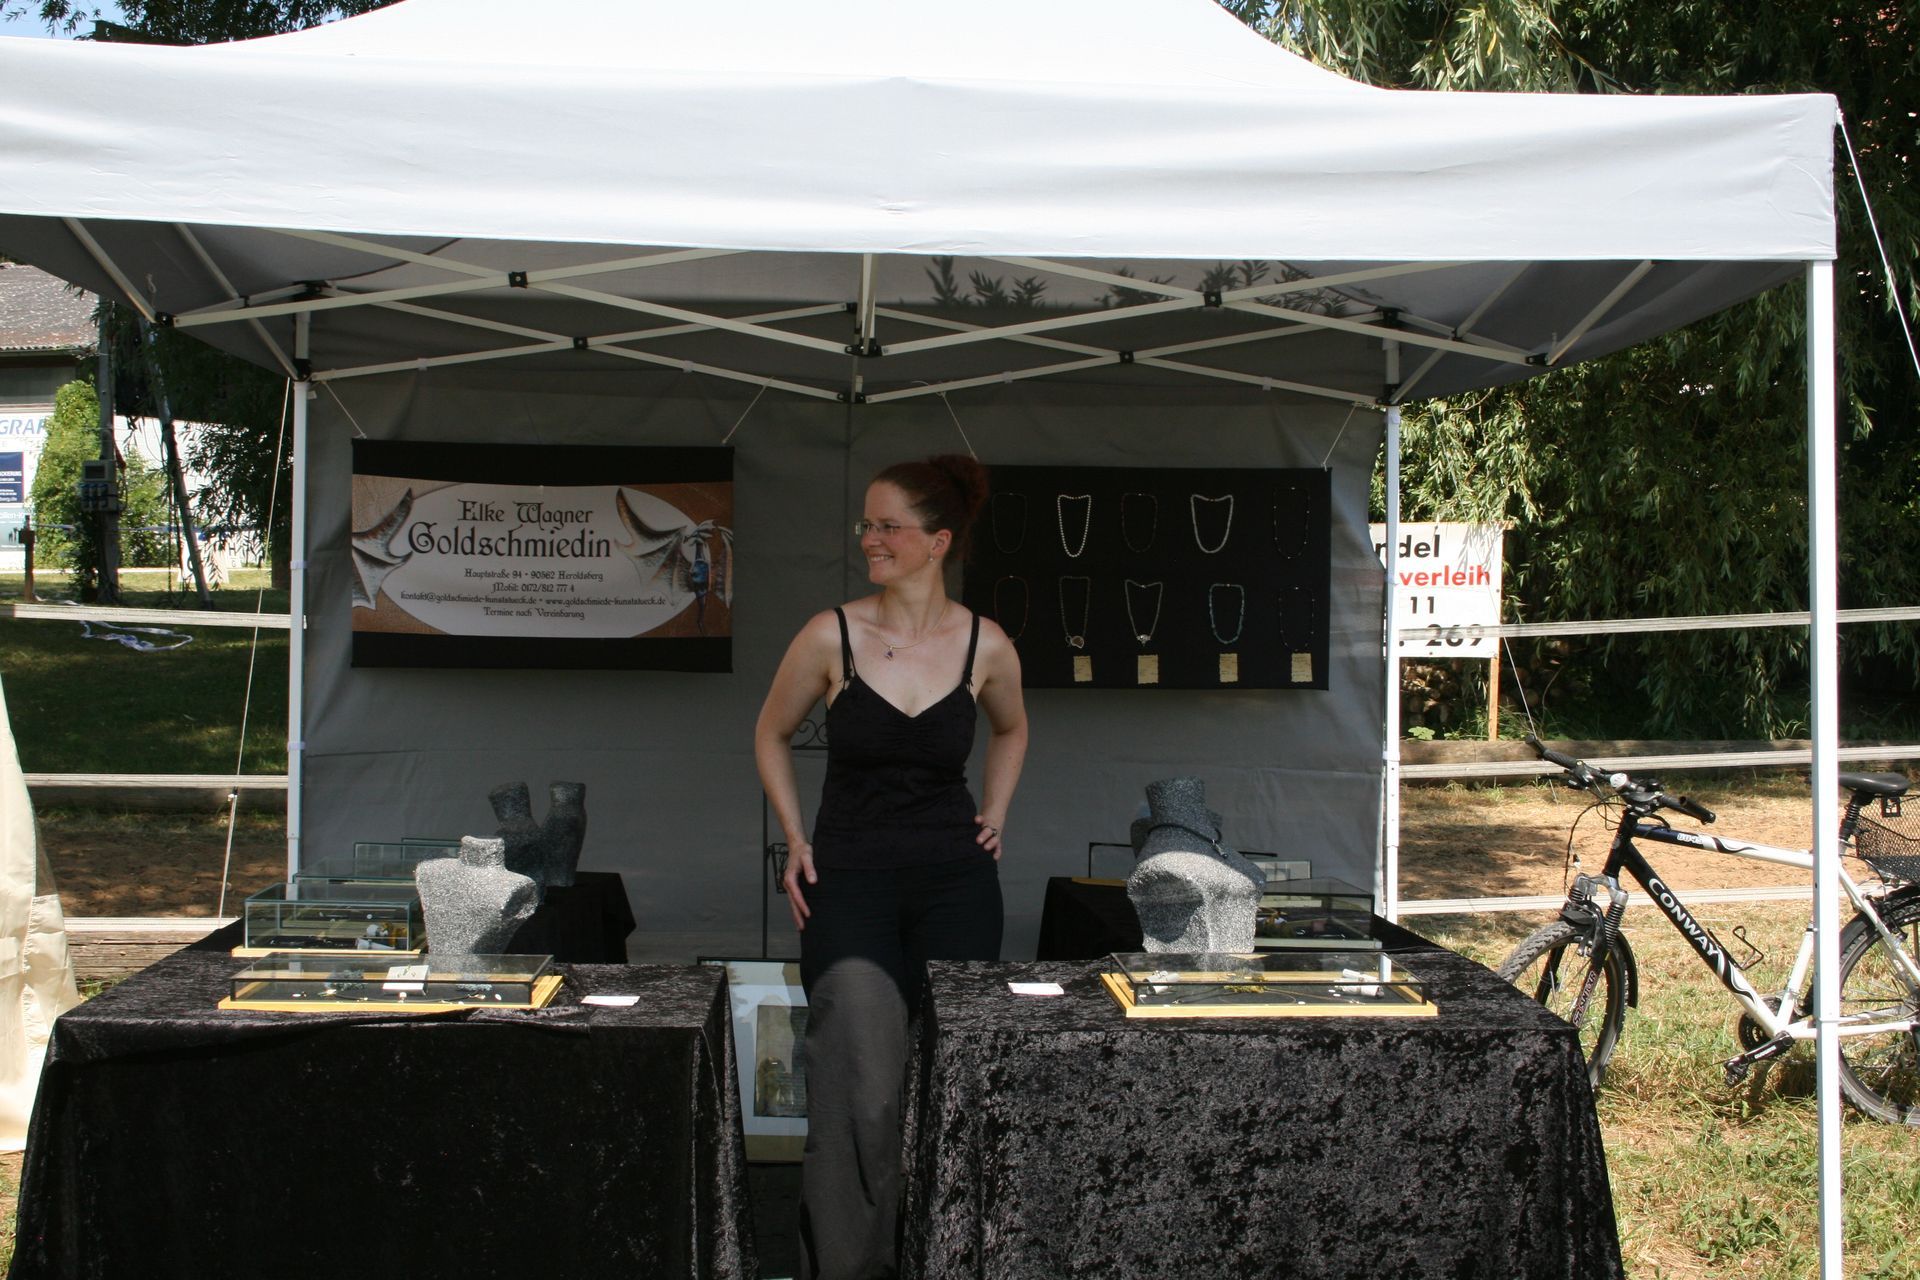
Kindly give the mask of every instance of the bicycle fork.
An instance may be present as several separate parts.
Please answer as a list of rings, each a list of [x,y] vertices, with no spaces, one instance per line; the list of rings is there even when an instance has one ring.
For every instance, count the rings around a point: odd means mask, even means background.
[[[1590,1002],[1596,990],[1607,959],[1613,948],[1620,943],[1620,928],[1629,897],[1613,876],[1598,878],[1582,875],[1577,878],[1561,917],[1577,927],[1593,926],[1593,935],[1588,947],[1592,962],[1588,967],[1568,1018],[1574,1026],[1582,1026]],[[1605,912],[1596,913],[1597,903],[1593,894],[1597,887],[1604,887],[1609,899]]]

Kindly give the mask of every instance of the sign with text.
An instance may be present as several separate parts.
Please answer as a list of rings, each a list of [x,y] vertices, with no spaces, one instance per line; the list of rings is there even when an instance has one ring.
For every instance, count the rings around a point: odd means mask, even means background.
[[[353,452],[351,559],[353,661],[356,666],[625,668],[730,671],[733,574],[732,450],[723,448],[543,447],[356,440]]]
[[[1484,634],[1484,628],[1498,625],[1501,599],[1503,530],[1499,525],[1440,522],[1401,522],[1397,552],[1397,615],[1393,623],[1395,632],[1421,628],[1429,634],[1423,641],[1399,640],[1396,650],[1401,658],[1492,658],[1498,655],[1498,638]],[[1373,523],[1369,528],[1377,555],[1386,563],[1386,525]]]
[[[0,452],[0,504],[24,504],[26,500],[25,456],[22,451]]]

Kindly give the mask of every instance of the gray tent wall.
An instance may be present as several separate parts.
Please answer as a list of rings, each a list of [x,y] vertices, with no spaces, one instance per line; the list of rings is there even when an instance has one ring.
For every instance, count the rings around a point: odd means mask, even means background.
[[[345,382],[313,400],[308,449],[309,545],[303,860],[363,839],[492,832],[487,788],[505,779],[586,781],[590,819],[582,866],[624,873],[639,925],[634,954],[758,953],[762,887],[760,794],[750,732],[770,678],[793,633],[810,614],[869,590],[850,532],[872,472],[897,459],[965,449],[954,416],[985,463],[1133,466],[1331,466],[1335,499],[1329,691],[1041,691],[1028,693],[1033,745],[1011,818],[1002,874],[1008,909],[1007,956],[1032,956],[1046,877],[1083,872],[1088,840],[1122,840],[1146,781],[1180,772],[1204,777],[1232,844],[1311,858],[1317,871],[1372,884],[1380,790],[1382,572],[1366,537],[1367,484],[1383,438],[1379,412],[1295,401],[1247,387],[1139,394],[1023,383],[952,396],[953,416],[937,399],[852,407],[768,393],[745,416],[751,390],[688,373],[533,376],[497,369],[435,371]],[[355,669],[350,665],[349,442],[357,429],[373,439],[541,444],[717,444],[735,424],[737,579],[733,674]],[[797,953],[783,901],[773,902],[773,953]],[[798,774],[810,814],[822,766],[803,757]]]

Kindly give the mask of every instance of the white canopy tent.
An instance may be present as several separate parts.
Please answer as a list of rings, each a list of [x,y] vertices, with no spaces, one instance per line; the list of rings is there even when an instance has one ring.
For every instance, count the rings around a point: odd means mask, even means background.
[[[0,247],[296,379],[295,611],[322,637],[342,614],[308,592],[308,568],[338,549],[338,530],[308,535],[308,495],[327,503],[347,432],[414,430],[428,398],[470,413],[497,394],[594,387],[637,404],[670,397],[687,373],[787,411],[798,436],[837,421],[846,462],[894,422],[937,426],[1008,408],[1007,387],[1032,386],[1022,429],[1071,401],[1101,413],[1152,404],[1174,430],[1140,425],[1122,457],[1176,460],[1199,415],[1330,423],[1305,452],[1366,468],[1346,423],[1382,412],[1396,480],[1398,403],[1488,385],[1622,348],[1801,275],[1807,283],[1815,744],[1813,846],[1820,854],[1821,1010],[1836,1010],[1837,687],[1835,682],[1832,98],[1814,95],[1709,99],[1401,93],[1356,86],[1275,49],[1208,0],[853,0],[677,5],[658,0],[565,0],[533,14],[511,0],[409,0],[301,34],[197,49],[0,41]],[[1397,703],[1384,681],[1377,571],[1348,558],[1349,608],[1372,613],[1372,632],[1351,637],[1356,678],[1336,718],[1362,726],[1391,804],[1397,785]],[[295,630],[289,841],[302,839],[305,751],[313,716],[356,703],[341,649]],[[1833,1036],[1822,1037],[1824,1254],[1838,1270],[1837,1074]],[[1379,876],[1391,904],[1394,839],[1390,814]],[[309,388],[318,385],[325,429],[308,440]],[[1302,456],[1279,440],[1247,460]],[[1256,717],[1278,705],[1256,699],[1229,708]],[[1315,830],[1358,821],[1351,803]]]

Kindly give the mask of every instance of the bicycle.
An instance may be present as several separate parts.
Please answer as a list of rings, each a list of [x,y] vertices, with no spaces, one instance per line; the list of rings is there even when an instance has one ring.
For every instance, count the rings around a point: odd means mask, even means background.
[[[1745,972],[1763,956],[1737,929],[1734,936],[1748,949],[1744,966],[1694,914],[1634,845],[1638,840],[1720,852],[1813,871],[1812,854],[1674,828],[1659,814],[1665,809],[1710,825],[1716,815],[1688,797],[1667,795],[1657,780],[1604,770],[1548,749],[1530,734],[1527,740],[1540,757],[1564,769],[1568,787],[1593,793],[1596,806],[1618,802],[1623,808],[1602,874],[1577,874],[1558,919],[1528,936],[1496,971],[1579,1029],[1591,1083],[1598,1088],[1622,1032],[1627,1008],[1639,1005],[1639,976],[1631,946],[1619,928],[1628,899],[1620,874],[1630,874],[1742,1008],[1737,1034],[1743,1050],[1723,1064],[1729,1086],[1814,1034],[1813,974],[1814,924],[1810,919],[1779,994],[1762,996]],[[1842,870],[1840,883],[1856,911],[1840,938],[1840,1060],[1843,1094],[1864,1114],[1889,1123],[1920,1124],[1920,883],[1920,819],[1902,819],[1901,802],[1910,785],[1902,775],[1843,773],[1838,780],[1850,793],[1839,831],[1843,854],[1851,847],[1879,878],[1871,895]],[[1864,811],[1877,802],[1878,816]]]

